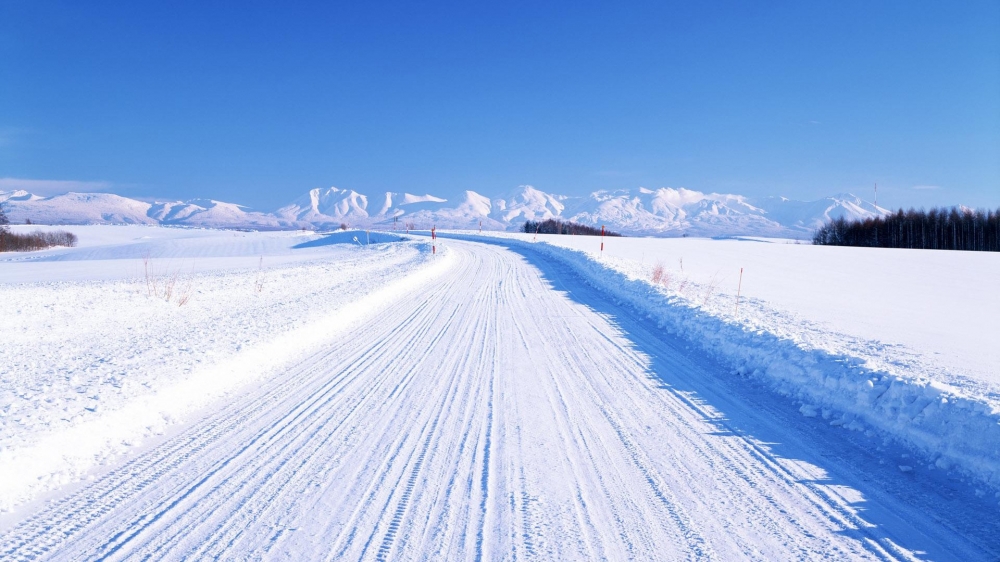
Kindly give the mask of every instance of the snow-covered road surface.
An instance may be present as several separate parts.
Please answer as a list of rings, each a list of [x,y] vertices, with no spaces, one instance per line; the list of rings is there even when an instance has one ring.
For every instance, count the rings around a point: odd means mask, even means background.
[[[720,560],[995,559],[1000,555],[1000,519],[996,503],[946,479],[918,479],[892,466],[861,436],[800,415],[792,406],[746,381],[728,378],[717,365],[580,282],[571,271],[529,250],[447,241],[455,263],[439,283],[369,318],[335,344],[304,357],[295,367],[167,435],[125,463],[18,514],[24,517],[0,535],[0,559],[387,559],[716,559]]]

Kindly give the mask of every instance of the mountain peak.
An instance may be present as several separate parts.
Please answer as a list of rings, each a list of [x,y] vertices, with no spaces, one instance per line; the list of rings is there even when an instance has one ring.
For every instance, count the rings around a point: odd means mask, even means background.
[[[525,221],[559,219],[595,226],[604,225],[628,234],[671,236],[685,234],[700,236],[738,235],[799,236],[836,217],[863,218],[889,212],[847,192],[814,201],[797,201],[784,197],[749,198],[735,194],[704,193],[693,189],[672,187],[600,190],[586,196],[571,196],[549,193],[524,183],[503,196],[492,198],[468,189],[452,202],[436,195],[390,192],[373,199],[354,190],[334,187],[312,189],[273,213],[256,213],[240,205],[209,199],[151,203],[105,193],[70,193],[44,198],[23,191],[0,193],[12,222],[30,221],[38,223],[110,223],[169,224],[226,227],[285,228],[335,228],[344,223],[357,227],[384,225],[401,219],[420,227],[461,228],[503,230],[519,230]]]

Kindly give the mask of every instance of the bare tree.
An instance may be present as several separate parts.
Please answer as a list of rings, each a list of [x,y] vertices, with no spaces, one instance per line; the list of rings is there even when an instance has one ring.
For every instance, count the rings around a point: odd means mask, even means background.
[[[887,215],[849,221],[841,217],[825,224],[814,234],[813,243],[818,244],[893,248],[958,250],[971,251],[1000,251],[1000,211],[961,208],[933,208],[929,211],[901,210]]]

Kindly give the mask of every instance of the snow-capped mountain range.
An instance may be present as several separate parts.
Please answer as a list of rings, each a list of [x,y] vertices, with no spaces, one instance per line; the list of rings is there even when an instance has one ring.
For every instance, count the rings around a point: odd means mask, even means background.
[[[45,198],[24,191],[0,192],[7,215],[13,223],[64,224],[154,224],[225,228],[285,229],[328,229],[346,225],[365,228],[413,228],[474,229],[495,230],[520,230],[526,220],[562,219],[595,226],[602,225],[625,234],[665,236],[804,236],[831,218],[863,218],[889,212],[848,193],[808,202],[778,197],[754,199],[732,194],[720,194],[670,188],[598,191],[582,197],[551,194],[527,185],[493,198],[470,191],[451,201],[436,196],[389,192],[373,197],[348,189],[316,188],[273,212],[257,212],[236,204],[210,200],[197,200],[151,203],[108,193],[68,193]]]

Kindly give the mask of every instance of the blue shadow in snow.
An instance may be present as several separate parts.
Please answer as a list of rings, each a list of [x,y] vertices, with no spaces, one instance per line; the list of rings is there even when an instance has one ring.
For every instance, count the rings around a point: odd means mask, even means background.
[[[608,295],[589,285],[571,266],[522,244],[509,244],[499,239],[453,236],[457,238],[502,246],[525,258],[554,289],[605,318],[636,350],[649,358],[648,374],[657,387],[676,396],[716,429],[709,434],[724,439],[740,438],[778,467],[783,459],[808,463],[826,476],[819,480],[797,480],[822,496],[832,485],[854,489],[862,499],[850,505],[860,524],[840,532],[870,547],[870,540],[892,551],[893,543],[928,560],[1000,560],[1000,510],[992,493],[977,498],[974,488],[940,471],[900,472],[895,464],[907,450],[842,428],[832,427],[821,418],[802,417],[795,402],[754,381],[731,374],[732,370],[700,352],[690,341],[664,333],[653,320],[626,305],[618,305]],[[950,536],[949,527],[968,540],[957,549],[953,541],[935,539],[934,535]]]

